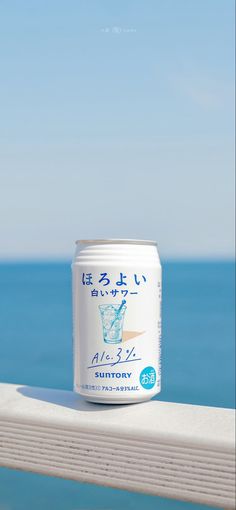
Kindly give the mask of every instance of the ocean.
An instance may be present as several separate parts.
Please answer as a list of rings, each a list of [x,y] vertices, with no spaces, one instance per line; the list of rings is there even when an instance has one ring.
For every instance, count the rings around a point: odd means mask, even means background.
[[[162,390],[159,400],[212,406],[231,407],[235,406],[234,383],[234,298],[234,262],[182,262],[164,262],[163,269],[163,329],[162,352]],[[69,262],[31,263],[0,263],[0,381],[12,383],[67,389],[72,389],[71,271]],[[146,510],[205,509],[203,506],[107,488],[1,468],[0,473],[0,510],[48,510],[52,508],[58,510],[119,510],[123,507],[127,510]]]

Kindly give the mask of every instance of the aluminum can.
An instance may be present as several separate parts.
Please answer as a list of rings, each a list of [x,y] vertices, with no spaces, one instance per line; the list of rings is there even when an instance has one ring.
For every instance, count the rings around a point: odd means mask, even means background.
[[[74,390],[89,401],[111,404],[129,404],[148,400],[160,392],[161,382],[161,352],[160,348],[161,336],[161,266],[156,243],[152,241],[123,239],[102,239],[76,241],[76,250],[72,268],[73,290],[73,347],[74,369]]]

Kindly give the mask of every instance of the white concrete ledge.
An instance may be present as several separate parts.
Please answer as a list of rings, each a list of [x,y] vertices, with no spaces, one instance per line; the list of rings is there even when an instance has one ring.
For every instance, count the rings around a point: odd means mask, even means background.
[[[152,494],[161,496],[233,509],[235,488],[234,473],[235,469],[234,448],[234,410],[224,409],[152,401],[141,404],[118,406],[99,405],[88,403],[72,392],[4,384],[0,384],[0,465],[11,468],[20,469],[86,482]]]

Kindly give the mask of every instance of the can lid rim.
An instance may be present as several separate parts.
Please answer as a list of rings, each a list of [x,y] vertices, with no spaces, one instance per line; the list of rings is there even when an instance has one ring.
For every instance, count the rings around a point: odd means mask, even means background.
[[[157,242],[153,240],[133,239],[123,239],[109,238],[107,239],[80,239],[75,241],[75,244],[133,244],[150,245],[157,246]]]

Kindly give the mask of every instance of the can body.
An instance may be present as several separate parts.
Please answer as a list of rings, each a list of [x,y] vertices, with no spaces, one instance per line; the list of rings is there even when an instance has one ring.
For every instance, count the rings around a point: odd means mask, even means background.
[[[95,240],[93,241],[78,241],[74,260],[72,266],[73,292],[73,339],[74,373],[74,390],[83,396],[87,400],[95,402],[123,404],[148,400],[160,392],[161,362],[161,267],[156,245],[153,241],[117,240]]]

